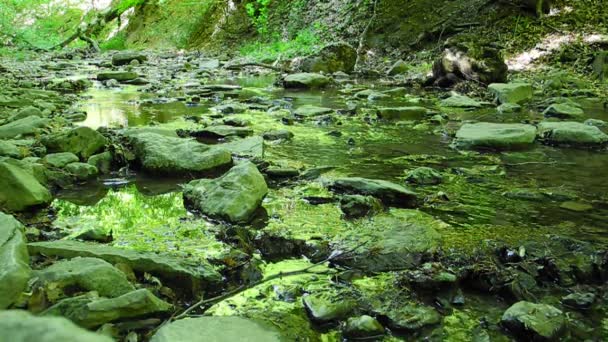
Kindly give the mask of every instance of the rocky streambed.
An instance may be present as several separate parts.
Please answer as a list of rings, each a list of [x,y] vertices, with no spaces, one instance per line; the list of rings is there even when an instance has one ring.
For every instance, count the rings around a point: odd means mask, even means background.
[[[203,57],[195,53],[121,53],[91,57],[77,53],[41,55],[35,62],[2,61],[0,100],[0,257],[0,328],[15,340],[137,341],[237,341],[247,337],[250,341],[433,340],[459,341],[598,340],[608,338],[608,252],[608,186],[606,182],[608,114],[601,94],[576,77],[563,73],[521,75],[520,79],[455,92],[424,86],[419,75],[402,74],[359,79],[344,73],[281,73]]]

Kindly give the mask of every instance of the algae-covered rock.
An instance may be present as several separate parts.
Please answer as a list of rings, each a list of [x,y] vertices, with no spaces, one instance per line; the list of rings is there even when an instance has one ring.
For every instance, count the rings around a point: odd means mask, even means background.
[[[341,193],[368,195],[381,199],[386,205],[409,208],[417,207],[417,195],[412,191],[404,187],[397,184],[382,180],[361,178],[357,177],[353,177],[347,178],[336,179],[330,186],[330,190]]]
[[[579,119],[583,118],[585,113],[583,109],[579,107],[569,103],[555,103],[548,107],[543,113],[544,116],[548,118],[555,117],[553,118],[568,119]]]
[[[501,324],[513,334],[523,341],[539,341],[556,340],[564,332],[566,325],[566,320],[562,311],[550,305],[544,304],[537,304],[525,301],[521,301],[516,303],[506,310],[501,319]]]
[[[271,325],[247,318],[232,316],[225,317],[202,317],[181,319],[164,326],[151,338],[150,342],[232,342],[236,341],[251,342],[288,342],[282,336],[281,332]]]
[[[241,223],[248,222],[260,205],[268,190],[266,183],[262,175],[253,163],[246,161],[235,166],[224,175],[215,179],[203,179],[192,181],[184,187],[184,199],[194,208],[211,217],[227,220],[234,223]]]
[[[21,158],[23,155],[21,151],[18,146],[10,141],[0,140],[0,157],[2,157]]]
[[[109,71],[105,72],[102,72],[98,74],[97,75],[97,80],[102,81],[111,80],[115,80],[120,82],[129,81],[136,79],[139,75],[135,72],[125,71]]]
[[[398,330],[414,331],[425,327],[435,325],[441,323],[441,316],[434,308],[418,304],[412,303],[400,308],[389,311],[387,317],[389,322],[388,324],[390,328]]]
[[[497,100],[500,104],[509,103],[519,104],[528,100],[532,99],[533,95],[533,89],[531,84],[525,83],[493,83],[488,86],[488,90],[493,94],[494,94]]]
[[[42,254],[48,256],[55,256],[64,258],[85,257],[90,257],[99,258],[114,264],[120,263],[126,264],[134,270],[142,272],[147,272],[165,279],[172,280],[190,281],[190,285],[197,286],[202,284],[206,287],[215,285],[221,280],[221,276],[210,264],[201,262],[195,262],[180,258],[168,255],[142,252],[126,249],[122,249],[105,245],[75,241],[61,240],[62,241],[37,242],[28,244],[28,249],[31,254]]]
[[[75,154],[84,160],[86,160],[91,156],[103,150],[107,142],[106,138],[98,132],[88,127],[80,127],[72,129],[66,130],[45,137],[40,141],[45,145],[49,152],[70,152]]]
[[[134,59],[141,63],[147,61],[147,56],[139,52],[129,51],[123,51],[117,53],[112,56],[112,65],[117,66],[121,66],[130,64]]]
[[[0,306],[0,310],[6,309],[14,303],[25,289],[31,273],[29,262],[29,256],[27,251],[23,225],[13,217],[4,213],[0,212]]]
[[[25,311],[18,310],[0,311],[0,330],[2,334],[1,340],[9,342],[59,342],[113,342],[114,340],[110,337],[93,333],[79,327],[68,319],[60,317],[37,317]]]
[[[192,136],[204,138],[218,139],[222,139],[228,137],[245,137],[249,136],[253,134],[253,129],[246,127],[238,127],[226,125],[217,125],[213,126],[210,126],[204,129],[191,133]]]
[[[108,151],[102,153],[94,155],[87,159],[87,163],[97,168],[98,171],[103,174],[108,174],[111,170],[113,160],[112,153]]]
[[[191,173],[195,174],[213,171],[215,169],[228,166],[232,163],[232,158],[231,154],[228,150],[221,147],[209,146],[199,143],[191,139],[186,139],[169,137],[153,133],[142,133],[132,136],[131,140],[136,158],[143,170],[154,173],[167,174],[180,174]]]
[[[407,106],[405,107],[381,107],[377,109],[377,113],[378,117],[383,119],[390,120],[420,120],[424,118],[429,110],[423,107],[413,106]]]
[[[22,136],[33,135],[41,132],[41,130],[49,125],[50,121],[49,119],[39,117],[35,116],[29,116],[24,118],[14,121],[4,125],[0,126],[0,139],[10,139],[14,138],[18,136]]]
[[[346,297],[324,292],[325,293],[320,293],[304,296],[302,300],[308,314],[313,321],[325,323],[332,321],[345,319],[356,308],[357,304],[356,300],[347,296]]]
[[[558,145],[563,144],[567,145],[596,147],[608,143],[608,135],[602,132],[599,128],[581,123],[577,122],[550,122],[541,122],[538,126],[538,134],[540,139],[549,144],[554,144]]]
[[[345,325],[343,328],[343,335],[349,338],[368,338],[380,336],[384,334],[384,327],[374,318],[367,315],[363,315],[358,317],[352,317],[347,320]]]
[[[327,77],[323,75],[315,73],[299,73],[286,76],[284,80],[284,84],[285,88],[299,88],[304,89],[317,88],[321,88],[325,87],[329,84],[331,80]]]
[[[23,211],[29,208],[39,206],[46,205],[51,202],[52,197],[48,189],[42,185],[32,172],[23,163],[13,159],[0,160],[0,208],[12,211]]]
[[[348,218],[358,218],[373,214],[381,211],[383,207],[381,202],[376,198],[371,196],[353,195],[346,195],[341,197],[340,202],[340,208],[344,214]]]
[[[77,257],[70,260],[66,260],[60,261],[40,271],[35,272],[35,275],[42,284],[52,284],[56,287],[62,289],[68,288],[72,290],[75,288],[86,291],[95,291],[105,297],[116,297],[135,290],[134,286],[130,284],[125,275],[109,263],[101,259],[86,257]]]
[[[408,64],[404,61],[402,60],[397,60],[399,61],[394,62],[392,66],[388,69],[387,74],[387,75],[392,76],[398,75],[406,73],[409,69],[410,68]]]
[[[309,117],[313,117],[321,115],[333,113],[333,109],[324,107],[320,107],[312,105],[305,105],[298,107],[294,112],[295,117],[300,117],[304,118]]]
[[[96,176],[99,172],[95,166],[85,163],[76,162],[66,165],[65,170],[74,176],[79,180],[86,180]]]
[[[445,99],[440,102],[441,106],[447,107],[464,108],[478,108],[482,107],[482,104],[476,100],[464,95],[454,94],[449,97]]]
[[[74,153],[68,152],[62,152],[60,153],[55,153],[46,155],[43,159],[43,163],[49,166],[57,168],[62,168],[71,163],[79,161],[79,158]]]
[[[14,114],[10,116],[7,120],[7,122],[11,122],[25,118],[29,117],[30,116],[43,117],[43,114],[41,110],[35,107],[31,106],[27,106],[20,109]]]
[[[147,289],[139,289],[114,298],[105,298],[101,297],[97,298],[90,294],[82,296],[65,299],[52,306],[42,313],[43,316],[64,316],[80,326],[88,328],[92,328],[100,326],[106,323],[121,319],[141,317],[153,314],[162,314],[170,311],[174,306],[160,299]]]
[[[408,171],[404,180],[409,183],[421,185],[434,185],[442,183],[443,179],[442,175],[439,172],[432,168],[426,167],[421,167]]]
[[[266,140],[274,141],[279,140],[290,140],[294,135],[291,131],[283,129],[279,130],[276,130],[268,131],[263,134],[263,139]]]
[[[242,157],[257,158],[263,158],[264,154],[264,139],[259,136],[255,136],[247,138],[235,140],[230,142],[219,145],[223,148],[229,151],[234,155]]]
[[[326,46],[316,53],[310,56],[305,57],[299,61],[299,67],[302,71],[309,72],[320,72],[330,74],[337,72],[344,72],[349,73],[355,70],[354,69],[357,57],[357,51],[350,45],[346,43],[334,43]]]
[[[470,149],[507,149],[520,148],[530,146],[534,142],[536,135],[536,129],[533,125],[521,124],[480,123],[466,124],[461,127],[456,134],[456,138],[454,144],[457,148]]]

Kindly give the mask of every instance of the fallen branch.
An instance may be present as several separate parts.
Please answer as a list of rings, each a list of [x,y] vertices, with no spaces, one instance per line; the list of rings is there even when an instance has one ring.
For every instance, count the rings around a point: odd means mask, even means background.
[[[242,69],[246,67],[257,67],[264,68],[272,70],[279,72],[287,72],[290,70],[286,70],[282,68],[267,64],[252,62],[246,62],[248,63],[235,64],[226,66],[225,68],[229,70],[238,70]]]

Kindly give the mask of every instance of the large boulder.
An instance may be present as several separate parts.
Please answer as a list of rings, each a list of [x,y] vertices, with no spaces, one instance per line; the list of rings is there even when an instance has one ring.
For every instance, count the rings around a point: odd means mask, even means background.
[[[130,64],[134,59],[141,63],[147,61],[147,56],[139,52],[129,51],[124,51],[116,53],[112,57],[112,65],[117,66],[121,66]]]
[[[224,148],[217,146],[209,146],[200,143],[192,139],[186,139],[169,137],[153,133],[140,133],[132,136],[131,141],[136,158],[142,169],[149,172],[163,174],[198,174],[212,171],[219,168],[226,167],[232,164],[232,157],[230,151]]]
[[[61,317],[37,317],[25,311],[19,310],[0,311],[0,330],[2,333],[0,340],[9,342],[55,342],[59,341],[64,342],[113,342],[113,338],[91,332],[79,327],[69,320]]]
[[[149,273],[170,281],[179,281],[183,283],[189,283],[194,287],[202,286],[207,287],[213,287],[221,281],[221,277],[211,264],[199,261],[195,262],[163,254],[140,252],[99,244],[65,240],[59,241],[37,242],[27,244],[30,254],[39,254],[64,258],[87,257],[99,258],[114,264],[120,263],[128,265],[135,271]]]
[[[45,137],[41,140],[49,152],[70,152],[75,154],[84,160],[86,160],[91,156],[103,150],[107,142],[106,138],[98,132],[88,127],[78,127],[53,134]]]
[[[533,95],[533,89],[531,84],[527,83],[493,83],[488,86],[488,90],[496,97],[498,103],[502,104],[506,103],[510,103],[519,104],[528,100],[532,99]]]
[[[224,317],[217,317],[207,317],[189,318],[178,320],[164,326],[151,338],[150,342],[231,342],[235,341],[252,342],[277,342],[286,341],[276,327],[257,321],[241,317],[232,316]]]
[[[174,306],[160,299],[147,289],[139,289],[115,298],[106,298],[100,297],[94,292],[81,296],[65,299],[52,306],[42,313],[43,316],[64,316],[80,326],[88,328],[94,328],[113,321],[129,318],[141,317],[153,314],[162,314],[170,311]]]
[[[25,163],[12,159],[0,160],[0,208],[11,211],[23,211],[33,207],[47,205],[52,201],[52,196],[48,189],[42,185]]]
[[[0,127],[0,139],[10,139],[14,138],[18,136],[23,136],[38,134],[41,130],[49,125],[50,121],[49,119],[39,117],[35,116],[30,116],[11,122]]]
[[[135,290],[134,286],[128,282],[125,274],[117,269],[109,263],[101,259],[86,257],[78,257],[73,259],[60,261],[42,270],[34,273],[40,283],[47,286],[52,284],[53,287],[64,290],[68,289],[72,290],[77,289],[83,291],[96,291],[100,295],[106,297],[116,297]]]
[[[266,183],[262,175],[253,163],[246,161],[235,166],[224,175],[215,179],[203,179],[192,181],[184,187],[184,198],[187,204],[193,208],[211,217],[226,220],[233,223],[243,223],[248,222],[259,207],[268,190]]]
[[[0,212],[0,306],[0,310],[6,309],[14,303],[25,289],[30,278],[31,272],[29,265],[29,257],[26,246],[26,243],[21,223],[11,216]]]
[[[332,74],[339,71],[349,73],[353,73],[357,57],[357,51],[353,47],[346,43],[334,43],[326,46],[317,53],[303,58],[294,63],[296,67],[305,72],[319,72],[328,74]]]
[[[582,123],[576,122],[550,122],[541,122],[538,126],[538,133],[539,139],[548,144],[561,145],[568,145],[584,147],[596,147],[608,144],[608,135],[602,132],[599,128]]]
[[[499,50],[488,46],[469,48],[461,44],[458,46],[450,46],[445,49],[442,55],[433,65],[433,78],[434,84],[444,87],[450,86],[463,80],[471,80],[485,84],[496,83],[504,83],[507,78],[508,68]]]
[[[321,88],[325,87],[330,84],[331,80],[327,77],[323,75],[316,73],[295,73],[297,74],[292,74],[285,77],[283,82],[285,88],[307,89],[316,88]]]
[[[457,131],[454,146],[458,148],[467,149],[507,149],[520,148],[530,146],[534,142],[536,135],[536,129],[533,125],[521,124],[482,123],[465,124]]]
[[[564,331],[566,327],[566,321],[564,313],[560,310],[550,305],[544,304],[537,304],[524,301],[520,301],[508,308],[503,315],[501,319],[501,324],[513,334],[523,341],[548,341],[557,340]]]
[[[367,195],[379,198],[384,204],[399,207],[412,208],[417,206],[417,194],[414,192],[400,185],[390,182],[382,180],[361,178],[357,177],[336,179],[330,186],[330,190],[341,193]]]

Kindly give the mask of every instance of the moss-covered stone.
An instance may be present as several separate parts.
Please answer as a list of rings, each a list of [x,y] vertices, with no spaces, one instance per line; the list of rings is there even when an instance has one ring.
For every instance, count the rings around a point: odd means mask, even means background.
[[[75,154],[84,160],[86,160],[91,156],[103,150],[107,142],[106,138],[98,132],[88,127],[80,127],[66,130],[44,137],[41,141],[45,145],[49,152],[70,152]]]
[[[51,202],[52,197],[48,189],[41,184],[30,169],[22,162],[12,159],[0,160],[0,207],[10,211],[23,211],[32,207],[46,205]]]
[[[29,263],[29,256],[27,251],[25,238],[24,229],[21,223],[11,216],[0,212],[0,265],[3,265],[0,269],[0,310],[5,309],[14,304],[25,289],[31,274]]]
[[[607,144],[608,142],[608,135],[602,132],[599,128],[581,123],[577,122],[548,122],[541,122],[538,126],[538,134],[540,139],[546,143],[559,145],[564,144],[576,146],[589,147],[595,147]]]
[[[532,99],[533,95],[533,89],[531,84],[525,83],[493,83],[488,86],[488,90],[493,94],[494,94],[499,104],[510,103],[519,104],[526,101]]]
[[[524,340],[542,341],[549,340],[556,340],[564,333],[566,326],[566,320],[562,311],[550,305],[544,304],[537,304],[524,301],[520,301],[511,306],[503,315],[501,319],[501,324],[513,334],[518,337]]]
[[[48,127],[51,121],[48,119],[35,116],[29,116],[24,118],[14,121],[4,125],[0,126],[0,139],[10,139],[14,138],[18,136],[24,136],[33,135],[39,133],[42,129]]]
[[[373,196],[382,200],[387,205],[409,208],[416,207],[417,203],[417,195],[412,191],[404,187],[397,184],[382,180],[360,178],[358,177],[352,177],[350,178],[342,178],[334,180],[330,187],[331,190],[336,192],[343,193],[367,195]]]
[[[97,75],[97,80],[101,81],[114,80],[121,82],[130,81],[135,79],[139,76],[136,72],[124,71],[108,71],[106,72],[102,72],[98,74]]]
[[[140,52],[130,51],[120,51],[122,52],[115,53],[112,57],[112,65],[116,66],[129,65],[134,59],[141,63],[147,61],[147,56]]]
[[[85,163],[76,162],[66,165],[65,170],[74,176],[79,180],[86,180],[96,176],[99,172],[95,166]]]
[[[356,317],[352,317],[347,320],[345,325],[343,329],[343,335],[349,338],[364,338],[377,337],[383,335],[385,331],[383,326],[375,319],[373,317],[366,315]]]
[[[318,52],[310,56],[305,57],[298,63],[301,70],[307,72],[332,74],[339,71],[348,73],[353,72],[357,58],[357,52],[353,47],[346,43],[334,43],[324,47]]]
[[[287,88],[299,88],[303,89],[320,88],[326,87],[332,81],[327,77],[323,75],[315,73],[298,73],[286,76],[284,80],[284,86]]]
[[[390,120],[419,120],[423,119],[428,112],[427,108],[415,106],[410,107],[381,107],[377,109],[377,113],[378,117],[383,119]]]
[[[312,105],[304,105],[299,107],[294,111],[294,115],[297,117],[305,118],[309,117],[313,117],[321,115],[333,113],[333,109],[324,107],[320,107]]]
[[[536,135],[536,129],[533,125],[519,124],[478,123],[466,124],[461,127],[456,134],[456,138],[454,144],[457,148],[470,149],[508,149],[528,147],[534,142]]]
[[[46,155],[42,160],[46,165],[57,168],[62,168],[71,163],[78,162],[79,160],[78,156],[70,152],[63,152],[59,153],[55,153]]]

